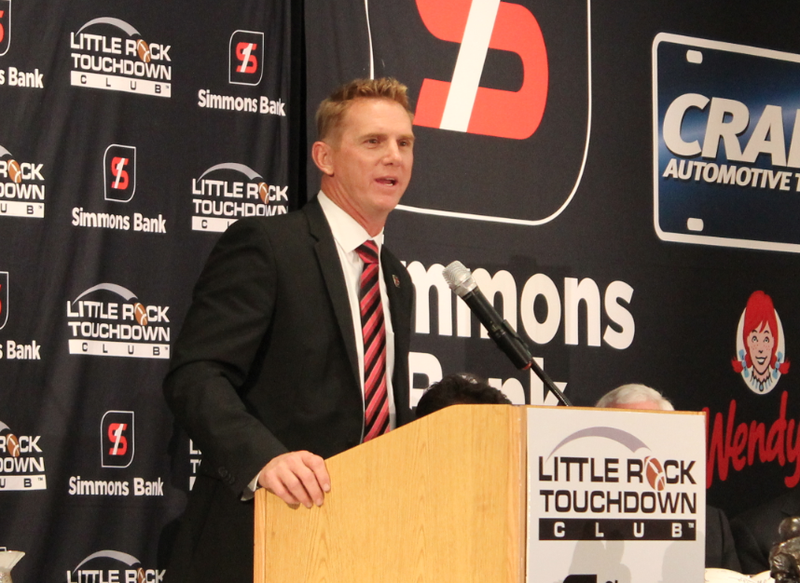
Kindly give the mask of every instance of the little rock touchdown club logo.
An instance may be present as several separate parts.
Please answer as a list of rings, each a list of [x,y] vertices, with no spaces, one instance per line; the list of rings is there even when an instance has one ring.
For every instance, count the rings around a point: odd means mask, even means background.
[[[43,164],[27,161],[20,161],[8,150],[0,144],[0,216],[10,216],[28,218],[43,218],[45,211],[45,202],[46,186],[42,172]]]
[[[192,178],[192,191],[194,210],[192,221],[192,230],[201,231],[224,232],[230,224],[243,217],[258,216],[270,216],[288,213],[288,187],[265,183],[261,175],[246,165],[237,163],[221,163],[208,168],[197,178]]]
[[[74,86],[125,92],[170,98],[171,94],[172,67],[170,53],[171,45],[145,41],[140,32],[127,22],[116,18],[100,17],[86,22],[75,32],[70,33],[71,63],[72,68],[70,83]]]
[[[762,291],[756,291],[751,295],[739,320],[736,338],[736,356],[732,361],[733,370],[740,374],[747,386],[756,394],[766,394],[774,389],[782,375],[789,372],[790,364],[786,357],[785,340],[782,324],[770,296]]]
[[[169,306],[143,305],[133,292],[119,285],[111,283],[101,283],[82,292],[73,300],[68,300],[66,307],[69,336],[69,354],[75,354],[160,359],[169,359],[170,325],[168,314]]]
[[[18,435],[13,432],[10,427],[0,420],[0,491],[46,490],[45,462],[39,442],[41,436]]]
[[[114,550],[102,550],[93,553],[84,558],[71,570],[66,570],[66,583],[161,583],[165,575],[165,570],[157,569],[146,569],[138,558],[130,554]]]
[[[538,501],[543,511],[539,520],[539,540],[632,540],[667,541],[696,539],[697,481],[694,476],[695,460],[677,459],[659,460],[639,437],[619,428],[596,426],[577,431],[565,437],[548,456],[538,456]],[[626,456],[596,456],[556,455],[563,447],[586,438],[603,438],[617,443]]]

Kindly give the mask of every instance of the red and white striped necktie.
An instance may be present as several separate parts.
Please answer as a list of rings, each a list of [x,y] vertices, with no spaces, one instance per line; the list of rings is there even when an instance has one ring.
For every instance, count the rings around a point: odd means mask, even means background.
[[[365,421],[364,438],[365,442],[389,431],[389,412],[386,379],[386,336],[379,281],[379,260],[377,246],[373,240],[368,240],[355,250],[365,264],[360,279],[360,308],[364,349],[364,387]]]

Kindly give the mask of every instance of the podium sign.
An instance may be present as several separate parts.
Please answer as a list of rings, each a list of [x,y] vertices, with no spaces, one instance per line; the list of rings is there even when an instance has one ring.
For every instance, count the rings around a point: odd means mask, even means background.
[[[621,411],[589,409],[529,408],[527,413],[528,441],[528,498],[527,583],[568,583],[645,582],[680,583],[703,580],[705,535],[705,420],[702,414],[643,411]]]

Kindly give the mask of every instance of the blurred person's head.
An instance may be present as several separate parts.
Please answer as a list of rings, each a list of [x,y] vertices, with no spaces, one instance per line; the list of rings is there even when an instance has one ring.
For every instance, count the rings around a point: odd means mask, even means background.
[[[458,373],[445,376],[442,380],[431,385],[421,397],[416,409],[416,415],[417,419],[451,405],[460,404],[511,404],[510,400],[499,390],[491,386],[483,379],[471,373]]]
[[[595,407],[602,408],[634,409],[649,410],[674,411],[674,408],[670,401],[663,396],[660,392],[652,388],[642,384],[631,383],[620,386],[607,393],[596,403]]]

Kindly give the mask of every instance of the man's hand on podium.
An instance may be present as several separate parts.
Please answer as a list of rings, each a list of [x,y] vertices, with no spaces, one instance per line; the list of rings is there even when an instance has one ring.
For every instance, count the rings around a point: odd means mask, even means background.
[[[322,506],[324,499],[324,494],[330,491],[330,480],[324,460],[319,456],[307,451],[287,452],[274,458],[260,471],[258,482],[260,486],[265,488],[276,495],[289,505],[295,506],[301,504],[309,508],[314,504]]]

